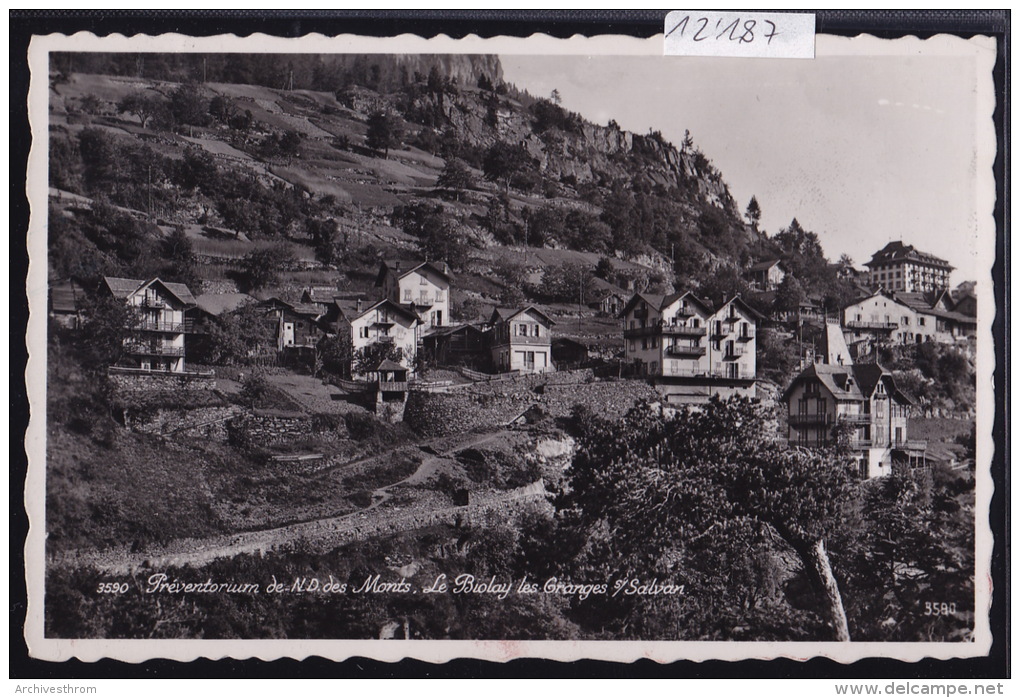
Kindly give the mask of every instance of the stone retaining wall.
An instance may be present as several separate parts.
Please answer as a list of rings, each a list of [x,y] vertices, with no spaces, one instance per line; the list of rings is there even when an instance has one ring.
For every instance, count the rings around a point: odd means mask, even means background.
[[[512,383],[482,384],[454,393],[411,392],[405,410],[404,421],[419,433],[431,437],[488,429],[504,425],[533,405],[537,405],[550,417],[569,417],[575,405],[583,404],[603,418],[620,418],[640,400],[656,401],[662,399],[654,388],[643,381],[621,380],[554,384],[547,379],[551,376],[529,376],[528,380]]]
[[[119,392],[165,392],[188,391],[212,391],[216,389],[216,376],[207,376],[184,375],[169,373],[124,373],[112,371],[108,374],[110,381]]]
[[[240,445],[266,446],[298,440],[312,435],[330,440],[349,438],[343,420],[336,420],[326,423],[328,416],[291,413],[259,412],[246,412],[227,423],[227,432],[231,442]]]
[[[225,441],[227,437],[226,421],[240,412],[240,408],[234,405],[200,407],[189,409],[165,408],[125,409],[125,426],[136,432],[169,436],[175,439],[189,439],[201,437]]]

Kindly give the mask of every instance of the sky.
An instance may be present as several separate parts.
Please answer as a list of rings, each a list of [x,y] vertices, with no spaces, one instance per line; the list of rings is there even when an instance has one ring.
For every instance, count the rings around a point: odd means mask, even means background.
[[[614,118],[622,128],[641,134],[656,129],[678,146],[688,128],[695,143],[720,170],[742,212],[753,194],[762,208],[761,227],[772,236],[796,217],[803,227],[818,234],[827,256],[833,261],[847,253],[859,268],[889,241],[900,240],[945,259],[957,268],[950,281],[954,284],[976,276],[975,238],[995,231],[979,230],[975,174],[977,105],[973,58],[938,56],[838,56],[801,60],[767,60],[646,56],[501,56],[505,79],[539,97],[558,89],[564,107],[602,125]]]

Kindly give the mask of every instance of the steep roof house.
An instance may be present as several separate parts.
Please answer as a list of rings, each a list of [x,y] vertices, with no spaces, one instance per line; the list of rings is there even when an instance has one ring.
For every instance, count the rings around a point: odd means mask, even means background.
[[[491,352],[493,366],[497,372],[520,371],[530,373],[554,371],[555,367],[552,358],[551,346],[553,321],[545,314],[533,306],[529,306],[522,308],[495,308],[490,318],[492,327]]]
[[[756,333],[760,315],[737,295],[716,307],[689,292],[664,295],[635,293],[622,311],[625,360],[636,375],[648,377],[670,402],[685,403],[704,402],[714,395],[725,397],[736,395],[754,396],[756,377]]]
[[[123,362],[124,367],[153,371],[185,373],[185,333],[189,330],[185,320],[185,311],[196,305],[196,300],[186,285],[178,283],[164,282],[158,278],[141,280],[105,276],[104,281],[107,290],[113,297],[125,302],[135,311],[137,319],[124,342],[125,356]]]
[[[811,448],[834,446],[840,429],[845,429],[850,447],[856,455],[860,476],[867,478],[889,475],[895,463],[913,466],[924,463],[927,444],[923,441],[909,439],[907,433],[909,412],[912,402],[896,385],[891,374],[878,364],[843,365],[816,363],[803,370],[791,383],[782,396],[787,408],[788,436],[791,444]]]
[[[382,288],[383,296],[392,302],[406,306],[421,319],[421,327],[423,331],[433,327],[450,325],[449,298],[452,279],[446,263],[422,262],[410,262],[398,260],[388,260],[381,263],[375,285]]]
[[[335,299],[335,325],[337,333],[350,339],[353,352],[359,352],[374,344],[383,343],[391,345],[401,350],[400,364],[406,369],[412,369],[416,358],[418,341],[417,329],[421,321],[416,314],[408,308],[386,299],[374,302],[359,300]]]
[[[786,275],[786,271],[779,259],[758,262],[750,266],[744,275],[754,289],[761,291],[769,291],[774,290],[779,287]]]

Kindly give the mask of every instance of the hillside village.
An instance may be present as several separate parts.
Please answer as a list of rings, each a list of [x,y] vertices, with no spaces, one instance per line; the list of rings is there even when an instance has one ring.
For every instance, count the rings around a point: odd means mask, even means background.
[[[290,64],[281,83],[277,66],[221,57],[149,57],[58,56],[50,79],[50,335],[49,540],[51,559],[124,574],[141,566],[195,565],[295,546],[319,555],[381,537],[430,535],[431,554],[465,545],[456,531],[541,508],[559,487],[581,437],[576,427],[590,419],[622,420],[635,406],[685,414],[722,400],[750,398],[770,411],[774,437],[799,449],[847,448],[862,482],[904,473],[972,473],[977,305],[973,283],[949,288],[951,265],[905,240],[891,242],[862,265],[826,260],[817,236],[795,221],[771,235],[759,229],[757,201],[741,213],[719,173],[689,137],[678,149],[654,133],[640,135],[593,123],[503,82],[497,61],[467,56]],[[132,461],[152,464],[144,474],[122,472]]]

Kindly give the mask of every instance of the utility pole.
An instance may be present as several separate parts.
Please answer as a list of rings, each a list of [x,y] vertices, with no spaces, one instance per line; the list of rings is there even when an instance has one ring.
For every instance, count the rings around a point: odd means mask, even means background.
[[[150,164],[147,169],[147,218],[150,223],[152,220],[152,200],[151,177],[152,166]]]

